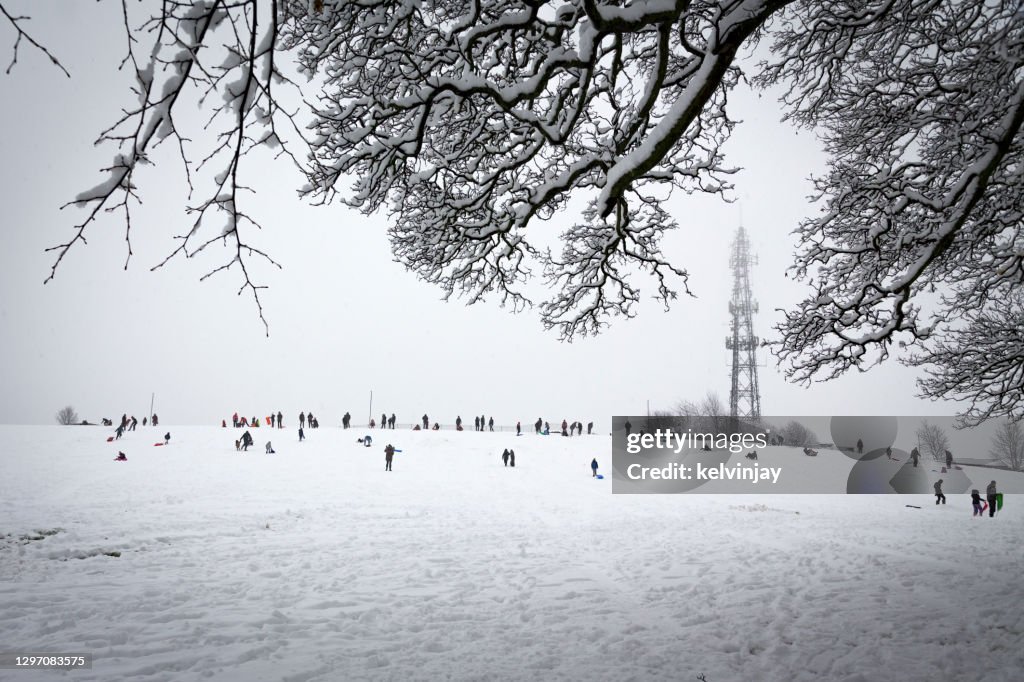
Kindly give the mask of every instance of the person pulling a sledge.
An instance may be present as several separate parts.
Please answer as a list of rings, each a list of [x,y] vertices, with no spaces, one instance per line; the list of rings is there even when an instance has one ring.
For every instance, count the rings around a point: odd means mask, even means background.
[[[979,490],[975,489],[971,493],[973,512],[972,516],[976,517],[983,515],[984,507]]]

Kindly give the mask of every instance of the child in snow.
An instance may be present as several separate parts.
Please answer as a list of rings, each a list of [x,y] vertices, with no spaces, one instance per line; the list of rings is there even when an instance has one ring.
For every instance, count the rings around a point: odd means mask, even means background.
[[[115,461],[127,461],[127,457],[126,457],[125,453],[119,451],[118,455],[115,459]]]
[[[170,438],[171,440],[171,436],[169,432],[167,432],[164,437],[165,439],[165,445],[169,443]]]
[[[946,500],[945,496],[942,491],[942,487],[943,479],[939,479],[934,485],[935,492],[936,498],[936,506],[940,503],[945,504]]]
[[[972,516],[979,516],[983,515],[984,509],[979,490],[975,489],[971,493],[973,512]]]
[[[265,448],[266,450],[266,454],[275,454],[275,452],[272,447],[272,445],[270,441],[269,440],[266,444]]]
[[[593,477],[597,477],[598,463],[595,457],[591,462],[592,476]]]

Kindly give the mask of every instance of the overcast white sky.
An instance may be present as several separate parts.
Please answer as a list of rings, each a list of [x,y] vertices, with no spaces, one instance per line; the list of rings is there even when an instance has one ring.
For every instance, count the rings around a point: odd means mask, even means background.
[[[441,291],[416,279],[390,258],[385,216],[368,218],[341,206],[313,207],[295,197],[301,177],[267,155],[248,167],[246,183],[257,189],[255,205],[266,229],[257,239],[285,268],[258,270],[256,280],[271,287],[262,294],[271,336],[266,338],[250,294],[236,295],[241,280],[236,272],[198,283],[210,262],[175,261],[152,274],[149,268],[174,249],[173,237],[188,225],[180,164],[163,163],[139,176],[143,206],[135,210],[134,255],[126,272],[123,223],[112,215],[91,229],[88,247],[75,249],[64,261],[55,280],[44,286],[54,255],[43,250],[62,241],[83,215],[60,205],[103,179],[98,170],[110,163],[112,151],[92,145],[100,130],[108,126],[129,98],[125,75],[116,71],[125,44],[117,3],[4,2],[33,16],[30,29],[59,56],[73,77],[69,80],[38,53],[23,46],[17,66],[0,80],[0,150],[4,159],[2,183],[4,249],[0,250],[0,422],[52,424],[55,411],[72,403],[83,418],[119,417],[123,411],[143,417],[155,392],[156,411],[166,423],[217,423],[235,412],[260,416],[281,409],[293,422],[300,410],[315,412],[325,425],[338,423],[347,409],[358,423],[367,417],[369,393],[374,392],[374,413],[396,413],[401,423],[426,414],[445,423],[492,414],[498,423],[590,420],[606,429],[613,414],[643,414],[715,390],[728,403],[729,357],[724,346],[730,293],[727,247],[740,220],[739,206],[712,199],[677,195],[671,205],[682,229],[666,242],[666,252],[689,271],[696,299],[678,301],[669,312],[647,299],[635,320],[618,320],[601,337],[560,343],[555,332],[544,331],[535,312],[512,315],[492,303],[470,306],[440,301]],[[734,95],[732,115],[743,120],[727,147],[727,162],[744,168],[735,180],[744,223],[761,264],[752,272],[761,313],[754,323],[761,336],[769,336],[776,309],[794,304],[802,290],[784,276],[795,246],[790,231],[811,208],[808,176],[823,169],[823,156],[813,135],[779,123],[780,112],[771,96],[742,90]],[[809,389],[787,384],[765,352],[760,370],[763,413],[775,415],[952,414],[954,407],[915,399],[914,373],[894,363]],[[551,244],[573,215],[558,216],[534,231],[550,233]],[[0,58],[8,62],[14,32],[0,24]]]

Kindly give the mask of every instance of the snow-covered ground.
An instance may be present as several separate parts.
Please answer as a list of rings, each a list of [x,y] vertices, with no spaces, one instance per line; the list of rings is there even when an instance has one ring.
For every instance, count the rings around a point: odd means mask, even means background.
[[[610,466],[610,439],[442,432],[373,432],[378,442],[368,450],[354,441],[362,431],[321,428],[298,444],[294,430],[254,429],[256,444],[247,454],[233,451],[239,430],[163,425],[130,433],[117,443],[103,442],[111,430],[92,427],[0,427],[0,649],[94,654],[91,671],[0,671],[2,680],[351,680],[467,679],[694,680],[840,680],[844,681],[1019,680],[1024,666],[1024,582],[1021,578],[1024,505],[1013,495],[996,518],[972,518],[969,495],[952,495],[944,508],[925,495],[611,495],[611,480],[590,477],[590,458]],[[384,438],[401,448],[391,473],[384,472]],[[516,449],[516,469],[501,467],[503,447]],[[152,447],[170,429],[170,447]],[[112,462],[118,448],[128,453],[127,463]],[[1009,486],[1013,473],[992,472]],[[270,437],[278,454],[262,452]]]

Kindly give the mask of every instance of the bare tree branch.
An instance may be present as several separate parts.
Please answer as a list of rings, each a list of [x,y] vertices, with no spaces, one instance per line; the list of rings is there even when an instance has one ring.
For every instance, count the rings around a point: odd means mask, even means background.
[[[16,64],[18,57],[18,50],[23,39],[45,55],[53,65],[60,69],[70,79],[70,74],[59,60],[46,48],[38,42],[20,26],[21,22],[28,21],[31,17],[23,16],[14,16],[9,13],[2,3],[0,3],[0,13],[5,17],[15,30],[17,35],[14,45],[12,47],[12,59],[5,72],[8,75]]]

